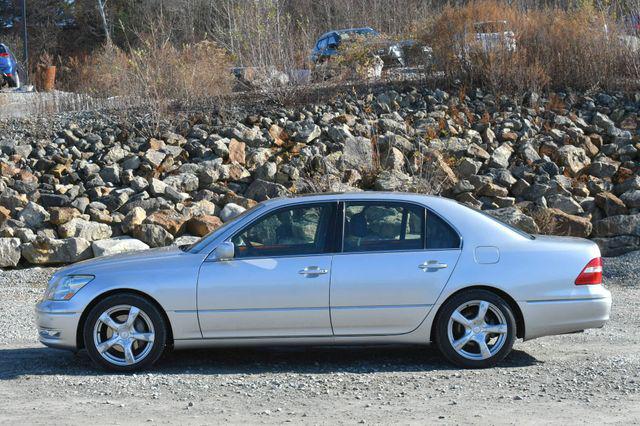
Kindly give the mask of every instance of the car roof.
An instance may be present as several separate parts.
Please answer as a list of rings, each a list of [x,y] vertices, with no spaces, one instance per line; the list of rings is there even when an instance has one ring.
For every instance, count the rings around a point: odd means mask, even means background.
[[[351,200],[370,201],[401,201],[416,202],[421,204],[458,205],[458,203],[454,200],[438,196],[415,193],[403,192],[367,191],[352,192],[314,193],[296,195],[292,197],[286,197],[274,198],[266,201],[263,203],[272,206],[276,206],[292,204],[303,202],[336,201],[347,201]]]

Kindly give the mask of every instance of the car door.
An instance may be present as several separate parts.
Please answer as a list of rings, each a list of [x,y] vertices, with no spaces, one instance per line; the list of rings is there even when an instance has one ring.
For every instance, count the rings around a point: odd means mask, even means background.
[[[344,222],[343,230],[342,252],[335,254],[332,269],[331,298],[331,319],[335,336],[352,335],[402,334],[410,332],[419,326],[437,300],[457,262],[460,252],[460,239],[456,232],[443,220],[435,214],[428,214],[424,207],[409,203],[389,202],[354,201],[345,203],[341,208]]]
[[[198,314],[203,338],[306,336],[332,336],[329,311],[329,292],[333,237],[336,203],[324,202],[292,205],[267,212],[231,237],[235,250],[234,258],[226,261],[205,261],[201,267],[198,284]]]

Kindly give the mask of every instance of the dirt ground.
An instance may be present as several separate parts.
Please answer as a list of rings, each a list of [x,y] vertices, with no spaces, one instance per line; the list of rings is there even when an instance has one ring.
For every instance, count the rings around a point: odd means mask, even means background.
[[[640,423],[640,291],[635,280],[608,277],[606,282],[614,297],[612,320],[602,329],[517,343],[511,356],[499,368],[472,371],[456,369],[445,362],[435,348],[423,347],[222,349],[174,352],[166,356],[151,372],[129,375],[112,375],[97,370],[84,353],[75,354],[46,348],[36,342],[32,308],[52,269],[35,269],[0,273],[0,424],[140,424],[284,423],[334,424],[339,423],[407,424],[428,423],[520,424]]]

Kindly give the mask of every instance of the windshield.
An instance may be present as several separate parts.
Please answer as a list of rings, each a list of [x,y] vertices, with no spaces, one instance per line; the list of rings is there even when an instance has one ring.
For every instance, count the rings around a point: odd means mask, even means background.
[[[257,204],[251,208],[241,213],[241,214],[226,222],[221,226],[203,237],[198,241],[194,243],[184,250],[194,253],[198,253],[205,247],[209,244],[209,242],[225,231],[231,226],[244,217],[255,211],[256,211],[264,207],[264,204]]]

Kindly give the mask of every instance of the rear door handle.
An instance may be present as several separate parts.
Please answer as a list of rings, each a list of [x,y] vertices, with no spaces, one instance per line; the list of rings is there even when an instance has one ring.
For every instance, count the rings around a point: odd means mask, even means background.
[[[443,269],[447,268],[449,266],[445,263],[441,263],[437,261],[433,260],[418,265],[418,269],[419,268],[424,271]]]
[[[308,266],[310,267],[306,267],[298,272],[299,274],[309,276],[314,276],[321,275],[329,273],[329,269],[322,269],[316,266]]]

